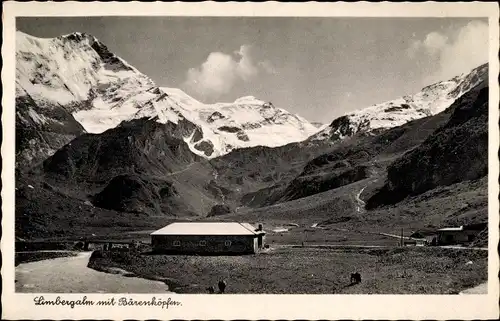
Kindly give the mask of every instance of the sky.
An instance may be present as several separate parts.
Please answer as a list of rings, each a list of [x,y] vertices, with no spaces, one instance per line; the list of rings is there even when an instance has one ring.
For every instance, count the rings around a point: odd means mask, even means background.
[[[16,20],[16,29],[37,37],[55,37],[77,31],[88,33],[96,37],[112,51],[155,81],[158,86],[179,88],[204,103],[231,102],[242,96],[253,96],[306,118],[310,121],[326,123],[349,112],[419,91],[424,87],[435,82],[448,79],[472,69],[488,61],[488,27],[486,19],[448,18],[278,17],[24,17]]]

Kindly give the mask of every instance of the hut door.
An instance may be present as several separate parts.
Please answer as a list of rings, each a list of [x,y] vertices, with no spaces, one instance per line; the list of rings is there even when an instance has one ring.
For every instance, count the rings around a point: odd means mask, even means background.
[[[263,237],[264,236],[260,235],[258,237],[258,247],[260,250],[263,246]]]

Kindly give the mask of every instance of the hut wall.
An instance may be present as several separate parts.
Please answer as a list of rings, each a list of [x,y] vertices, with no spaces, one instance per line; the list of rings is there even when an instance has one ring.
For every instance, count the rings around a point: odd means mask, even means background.
[[[254,253],[258,250],[254,241],[255,237],[246,235],[170,235],[152,235],[152,246],[154,251],[177,253],[250,253]]]

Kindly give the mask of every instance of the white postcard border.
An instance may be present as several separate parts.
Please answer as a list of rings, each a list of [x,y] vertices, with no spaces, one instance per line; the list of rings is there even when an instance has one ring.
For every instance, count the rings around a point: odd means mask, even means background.
[[[181,3],[141,3],[137,2],[121,3],[77,2],[49,3],[31,2],[25,3],[5,2],[3,15],[2,74],[3,95],[2,100],[3,112],[2,116],[3,140],[1,149],[3,162],[2,175],[2,227],[3,233],[1,242],[3,291],[2,296],[3,319],[85,319],[89,318],[124,319],[335,319],[470,319],[496,318],[499,312],[498,304],[499,286],[497,277],[499,264],[497,248],[499,229],[498,179],[499,175],[498,149],[499,143],[498,75],[499,67],[497,54],[499,49],[498,6],[494,3],[438,3],[434,2],[420,3],[318,3],[314,2],[287,4],[274,2],[258,3]],[[54,300],[59,294],[23,294],[14,292],[14,217],[15,111],[14,107],[15,93],[14,83],[15,75],[15,16],[114,16],[313,16],[392,17],[489,17],[490,58],[489,63],[490,101],[489,144],[489,271],[488,295],[241,295],[135,294],[60,294],[61,298],[77,300],[85,296],[90,300],[125,297],[148,300],[153,297],[183,302],[181,306],[170,306],[167,310],[160,307],[101,307],[35,306],[33,301],[35,297],[43,295]]]

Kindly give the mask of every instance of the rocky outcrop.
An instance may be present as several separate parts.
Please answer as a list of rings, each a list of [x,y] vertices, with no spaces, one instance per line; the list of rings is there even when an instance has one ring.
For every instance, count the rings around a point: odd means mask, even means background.
[[[223,215],[230,213],[231,213],[231,209],[229,206],[222,204],[216,204],[218,205],[214,205],[211,210],[207,215],[207,217],[211,217]]]

